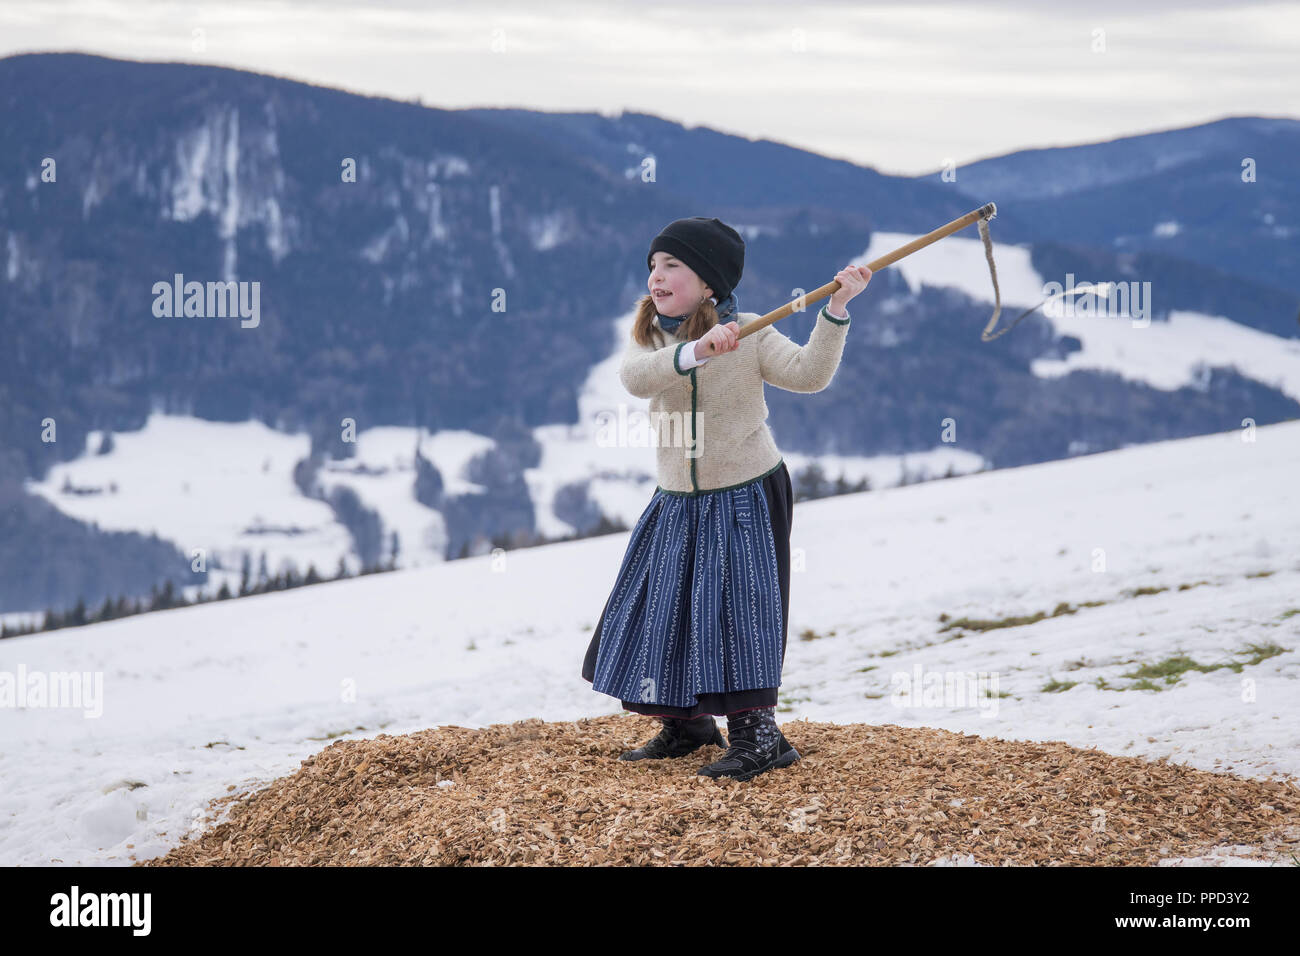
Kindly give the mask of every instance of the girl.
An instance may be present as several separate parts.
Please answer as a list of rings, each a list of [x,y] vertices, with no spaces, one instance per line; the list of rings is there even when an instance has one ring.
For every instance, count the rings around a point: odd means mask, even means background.
[[[795,392],[817,392],[828,386],[840,361],[850,320],[846,304],[867,286],[871,270],[850,265],[835,275],[841,286],[819,314],[807,346],[800,347],[770,325],[740,340],[737,330],[760,315],[737,312],[734,290],[743,273],[744,241],[735,230],[715,218],[694,217],[671,222],[649,245],[649,295],[642,298],[620,370],[621,381],[632,395],[650,400],[651,425],[656,431],[657,489],[633,530],[612,591],[597,624],[581,672],[596,691],[620,698],[626,711],[660,717],[664,728],[644,746],[620,755],[623,760],[682,757],[709,743],[728,748],[721,759],[698,770],[700,775],[743,780],[801,759],[774,721],[788,629],[790,528],[794,501],[788,471],[765,420],[764,382]],[[714,716],[727,715],[729,743],[719,733]]]

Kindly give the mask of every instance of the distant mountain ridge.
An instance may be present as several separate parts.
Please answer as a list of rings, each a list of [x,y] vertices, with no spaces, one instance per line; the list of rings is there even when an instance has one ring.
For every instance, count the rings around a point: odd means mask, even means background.
[[[1227,274],[1300,295],[1300,119],[1233,117],[1193,127],[1138,135],[1102,143],[1017,151],[958,167],[951,186],[972,200],[994,195],[1018,214],[1001,229],[1005,238],[1016,242],[1055,240],[1108,247],[1119,253],[1150,253],[1187,259]],[[941,171],[916,178],[916,182],[942,183]]]

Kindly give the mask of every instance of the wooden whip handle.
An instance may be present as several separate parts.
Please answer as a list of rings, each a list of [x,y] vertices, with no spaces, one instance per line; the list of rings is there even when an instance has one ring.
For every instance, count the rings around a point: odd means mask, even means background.
[[[996,205],[990,202],[868,263],[867,267],[874,273],[924,247],[981,219],[991,219],[996,213]],[[826,284],[742,327],[738,333],[738,338],[742,338],[790,315],[802,307],[833,295],[842,286],[837,279]]]

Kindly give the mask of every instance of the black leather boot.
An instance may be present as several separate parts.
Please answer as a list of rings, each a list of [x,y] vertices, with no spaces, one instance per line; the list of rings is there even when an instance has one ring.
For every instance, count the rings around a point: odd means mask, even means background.
[[[770,769],[787,766],[801,759],[799,753],[788,741],[776,726],[772,708],[762,708],[728,717],[730,742],[724,755],[719,760],[700,769],[697,774],[709,777],[730,777],[744,782]],[[769,739],[766,747],[761,743],[761,739]],[[760,724],[764,725],[763,733],[759,734]]]
[[[619,760],[659,759],[683,757],[706,745],[725,747],[726,743],[712,715],[704,714],[692,720],[664,717],[660,717],[663,727],[656,736],[640,747],[620,755]]]

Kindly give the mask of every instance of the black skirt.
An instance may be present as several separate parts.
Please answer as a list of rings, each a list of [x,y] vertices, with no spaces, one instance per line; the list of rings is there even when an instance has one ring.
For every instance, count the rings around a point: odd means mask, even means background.
[[[781,661],[783,665],[788,634],[790,563],[789,541],[793,514],[793,491],[787,467],[783,460],[778,468],[762,479],[763,491],[767,502],[775,547],[782,605]],[[622,700],[623,710],[647,715],[689,719],[705,714],[721,716],[755,708],[775,706],[778,701],[778,687],[771,687],[721,693],[705,693],[697,695],[695,705],[690,707],[674,707],[670,705]],[[609,599],[597,622],[582,667],[582,677],[590,683],[594,680],[601,632]]]

